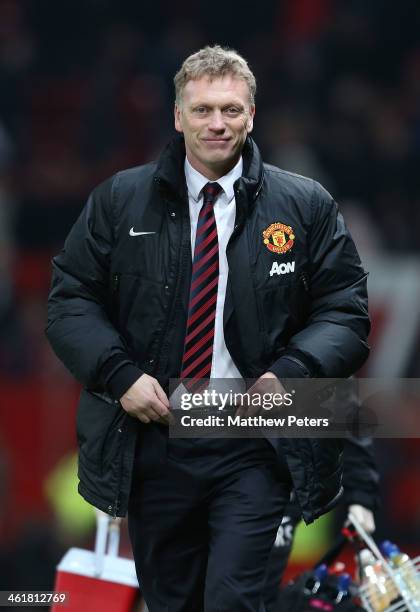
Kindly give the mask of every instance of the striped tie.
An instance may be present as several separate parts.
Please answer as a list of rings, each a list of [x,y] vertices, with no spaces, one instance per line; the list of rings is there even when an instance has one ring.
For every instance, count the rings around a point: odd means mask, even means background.
[[[216,309],[219,273],[219,253],[217,229],[213,206],[216,199],[222,189],[218,182],[206,184],[203,189],[203,205],[200,211],[198,220],[191,280],[187,326],[181,374],[181,378],[197,380],[203,378],[210,378],[213,350]]]

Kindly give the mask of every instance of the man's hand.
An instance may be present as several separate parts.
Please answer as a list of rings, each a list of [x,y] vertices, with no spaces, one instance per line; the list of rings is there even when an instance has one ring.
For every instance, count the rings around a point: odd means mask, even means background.
[[[144,373],[127,391],[121,398],[120,402],[124,410],[131,416],[137,418],[144,423],[148,423],[153,421],[168,425],[170,420],[169,399],[156,379]]]
[[[285,390],[280,381],[274,373],[270,372],[265,372],[247,391],[250,397],[258,395],[262,396],[265,394],[284,394]],[[261,402],[259,405],[252,404],[239,406],[236,412],[236,415],[241,416],[254,416],[263,411]],[[273,409],[278,408],[278,406],[273,406]]]
[[[350,518],[350,513],[354,515],[361,525],[366,532],[370,534],[374,532],[376,528],[375,523],[374,516],[372,511],[359,504],[351,504],[348,509],[348,518]]]

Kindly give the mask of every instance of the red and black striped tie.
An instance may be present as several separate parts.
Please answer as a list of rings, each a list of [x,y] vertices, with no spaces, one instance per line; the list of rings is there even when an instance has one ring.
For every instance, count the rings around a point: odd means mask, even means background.
[[[197,380],[203,378],[210,378],[212,362],[217,298],[219,274],[219,253],[217,229],[213,206],[217,197],[223,188],[216,182],[205,184],[203,191],[203,204],[199,214],[197,228],[190,291],[187,327],[182,364],[181,378]]]

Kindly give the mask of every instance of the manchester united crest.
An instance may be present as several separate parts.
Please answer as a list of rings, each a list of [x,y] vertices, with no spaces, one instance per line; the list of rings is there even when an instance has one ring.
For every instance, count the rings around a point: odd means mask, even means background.
[[[281,223],[274,223],[264,230],[263,235],[264,243],[271,252],[276,253],[284,253],[290,250],[293,246],[295,238],[292,227]]]

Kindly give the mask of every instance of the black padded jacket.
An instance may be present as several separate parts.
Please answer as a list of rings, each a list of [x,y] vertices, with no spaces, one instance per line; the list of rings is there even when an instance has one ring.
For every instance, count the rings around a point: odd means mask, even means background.
[[[118,400],[143,371],[157,378],[167,391],[169,377],[179,376],[191,264],[190,226],[184,170],[185,146],[181,136],[170,143],[157,162],[122,171],[95,188],[60,252],[53,260],[53,279],[49,298],[47,336],[57,355],[83,386],[77,418],[80,493],[94,505],[118,517],[126,514],[132,475],[136,440],[139,427],[148,427],[125,413]],[[254,141],[249,136],[243,148],[244,174],[235,182],[236,220],[227,249],[229,272],[224,311],[224,339],[232,358],[243,377],[254,378],[269,370],[281,377],[349,377],[368,357],[369,318],[367,308],[366,275],[338,208],[330,194],[316,182],[263,163]],[[304,520],[308,523],[334,506],[342,493],[342,446],[339,440],[281,439],[279,443],[292,475],[297,498]],[[151,232],[139,237],[138,232]]]

